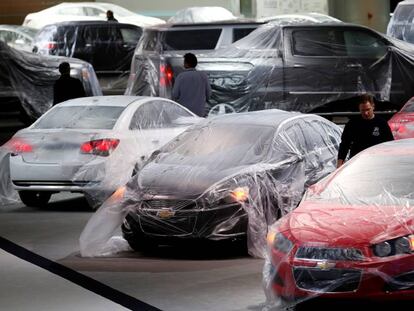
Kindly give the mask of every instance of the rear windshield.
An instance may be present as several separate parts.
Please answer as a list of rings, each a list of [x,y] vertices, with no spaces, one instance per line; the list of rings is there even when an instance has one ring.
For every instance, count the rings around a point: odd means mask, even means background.
[[[57,129],[61,128],[78,129],[112,129],[114,126],[118,118],[124,109],[124,107],[110,106],[104,106],[100,107],[94,106],[69,106],[64,107],[56,107],[48,112],[34,124],[33,129]]]
[[[402,5],[398,6],[392,18],[390,27],[387,32],[389,34],[395,38],[413,43],[414,41],[414,30],[412,27],[414,16],[414,5]]]

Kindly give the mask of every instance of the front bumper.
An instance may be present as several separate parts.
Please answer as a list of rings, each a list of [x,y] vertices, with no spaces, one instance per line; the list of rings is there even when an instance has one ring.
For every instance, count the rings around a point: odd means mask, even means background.
[[[201,206],[193,201],[187,204],[183,201],[177,201],[175,207],[179,207],[181,203],[181,208],[177,209],[165,207],[163,208],[145,208],[145,200],[143,206],[135,211],[128,214],[124,223],[124,235],[127,239],[133,236],[137,239],[142,238],[147,238],[168,243],[174,243],[185,240],[193,239],[214,240],[241,239],[246,236],[247,228],[247,216],[241,204],[235,203],[211,207]]]
[[[299,259],[294,257],[295,249],[288,255],[283,254],[272,248],[272,289],[275,294],[287,300],[299,301],[303,299],[315,297],[344,299],[401,300],[414,300],[414,254],[409,254],[382,258],[372,257],[363,261],[323,261]]]

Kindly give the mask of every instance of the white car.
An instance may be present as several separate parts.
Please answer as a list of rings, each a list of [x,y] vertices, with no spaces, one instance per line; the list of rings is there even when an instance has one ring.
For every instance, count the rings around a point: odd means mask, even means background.
[[[81,2],[73,3],[65,2],[35,13],[31,13],[26,16],[23,25],[39,29],[49,24],[66,21],[93,20],[107,20],[106,13],[109,10],[113,11],[115,17],[119,22],[124,23],[133,24],[141,27],[145,27],[165,23],[164,20],[152,17],[137,14],[122,7],[111,3],[95,2]]]
[[[23,203],[29,206],[40,207],[46,205],[52,194],[61,191],[79,192],[84,193],[88,201],[92,206],[102,201],[130,178],[134,170],[153,152],[182,132],[189,126],[201,120],[191,112],[177,103],[167,99],[154,97],[112,96],[78,98],[66,101],[53,107],[28,128],[18,131],[6,145],[10,152],[10,176],[14,189],[17,190]]]
[[[38,30],[29,27],[14,25],[0,25],[0,40],[3,41],[11,47],[20,50],[28,52],[32,52],[33,44],[33,40]]]

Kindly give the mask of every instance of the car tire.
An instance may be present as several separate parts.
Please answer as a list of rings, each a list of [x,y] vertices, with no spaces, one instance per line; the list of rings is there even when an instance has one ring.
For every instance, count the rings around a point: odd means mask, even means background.
[[[26,206],[34,207],[41,208],[39,207],[44,207],[48,203],[50,199],[52,194],[51,192],[41,191],[19,191],[18,193],[21,200]]]
[[[128,242],[129,246],[135,251],[142,252],[150,252],[155,250],[158,246],[158,244],[150,239],[145,237],[145,236],[136,232],[133,227],[134,226],[134,222],[133,218],[128,214],[122,225],[122,231],[124,239]]]

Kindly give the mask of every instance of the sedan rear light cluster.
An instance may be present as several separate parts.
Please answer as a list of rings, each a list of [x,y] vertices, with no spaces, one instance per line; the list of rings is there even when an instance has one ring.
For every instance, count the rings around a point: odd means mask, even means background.
[[[170,86],[172,85],[173,75],[173,71],[170,65],[166,65],[162,64],[160,66],[160,78],[159,80],[160,86]]]
[[[5,146],[10,152],[14,155],[25,153],[29,153],[33,151],[33,146],[23,139],[19,138],[13,138],[7,142]]]
[[[117,147],[119,143],[119,139],[110,139],[106,138],[108,139],[102,139],[89,141],[82,144],[80,148],[81,153],[87,154],[91,154],[101,156],[109,156],[112,151]]]
[[[49,42],[45,42],[43,46],[44,49],[52,50],[56,48],[57,48],[57,42],[53,41]]]

